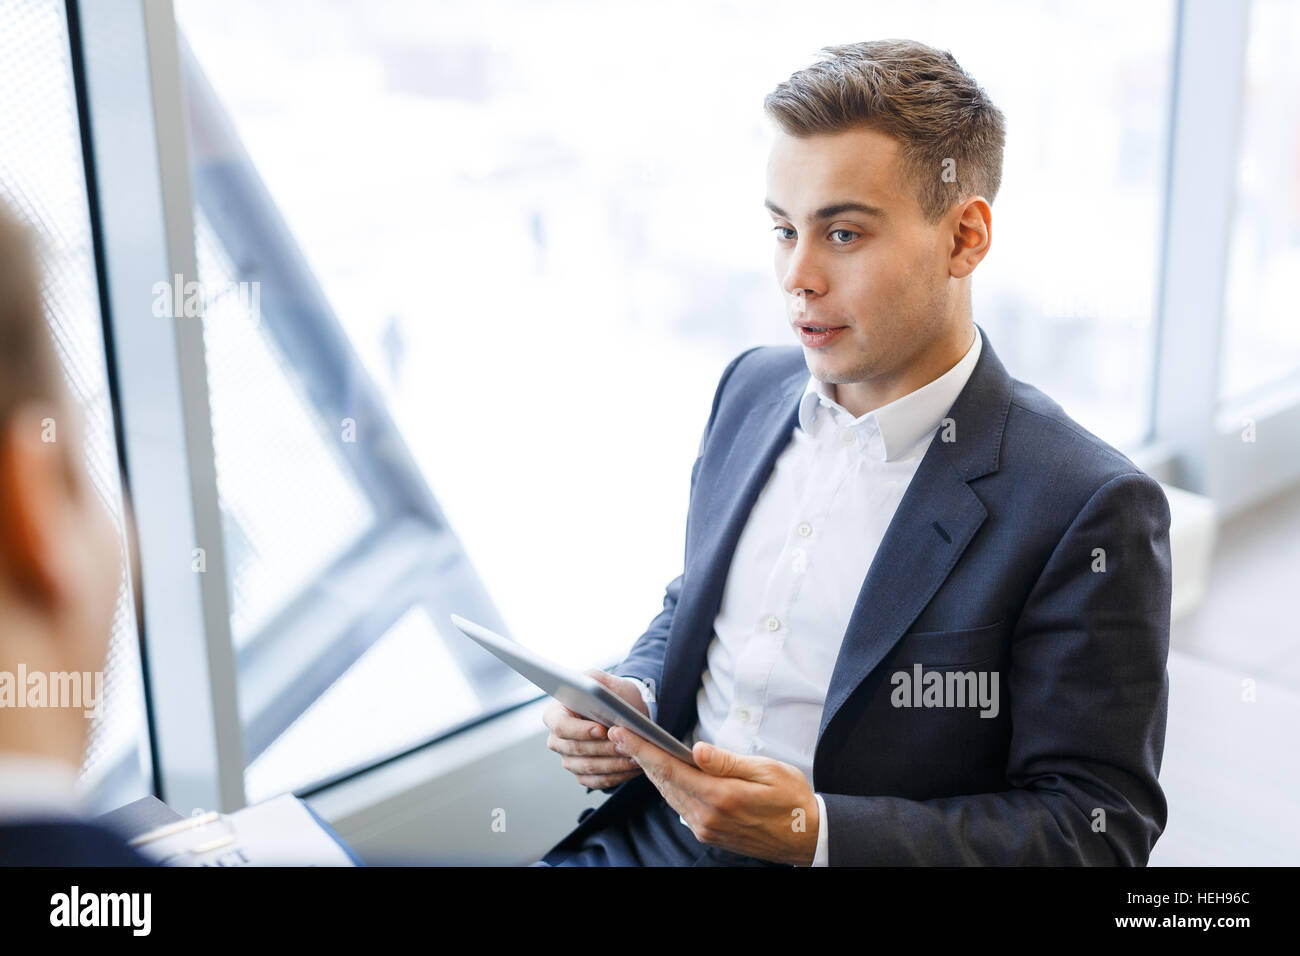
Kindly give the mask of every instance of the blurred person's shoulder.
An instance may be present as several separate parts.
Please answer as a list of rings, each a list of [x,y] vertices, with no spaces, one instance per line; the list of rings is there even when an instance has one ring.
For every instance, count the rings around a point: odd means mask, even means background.
[[[146,859],[129,846],[127,837],[104,821],[91,818],[77,792],[78,767],[47,755],[0,751],[0,866],[129,866],[150,865]]]
[[[0,867],[56,866],[147,866],[152,864],[128,845],[128,841],[115,832],[92,822],[68,819],[0,820]]]

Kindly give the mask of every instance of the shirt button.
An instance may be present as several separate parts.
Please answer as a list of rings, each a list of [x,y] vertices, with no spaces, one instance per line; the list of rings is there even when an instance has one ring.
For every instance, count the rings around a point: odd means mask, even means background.
[[[797,531],[800,536],[807,537],[811,535],[812,531],[812,526],[808,523],[805,522],[798,525]]]
[[[769,616],[766,620],[766,626],[769,631],[776,631],[781,627],[779,619],[774,616]]]
[[[748,723],[751,715],[749,709],[743,706],[736,708],[735,715],[740,722],[744,723]]]
[[[843,430],[841,433],[841,439],[846,444],[851,444],[855,443],[856,439],[855,435],[850,430]]]

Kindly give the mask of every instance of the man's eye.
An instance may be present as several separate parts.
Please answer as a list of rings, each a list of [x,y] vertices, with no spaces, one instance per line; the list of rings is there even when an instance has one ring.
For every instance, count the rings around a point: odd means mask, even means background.
[[[831,236],[838,236],[842,235],[848,238],[840,240],[839,244],[846,244],[850,242],[860,234],[846,229],[839,229],[832,231]]]
[[[783,239],[793,238],[790,236],[783,235],[783,233],[788,233],[793,234],[793,230],[788,227],[775,226],[773,230],[778,233],[778,238]]]

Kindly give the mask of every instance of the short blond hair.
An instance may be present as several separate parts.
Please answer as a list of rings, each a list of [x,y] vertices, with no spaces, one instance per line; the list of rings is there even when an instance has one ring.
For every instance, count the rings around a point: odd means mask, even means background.
[[[949,53],[912,40],[892,39],[823,47],[819,61],[799,71],[777,86],[764,100],[764,110],[786,134],[799,137],[868,128],[900,140],[904,176],[912,180],[923,215],[930,224],[939,221],[954,203],[982,195],[991,205],[1000,185],[1005,135],[1005,118],[984,91]]]

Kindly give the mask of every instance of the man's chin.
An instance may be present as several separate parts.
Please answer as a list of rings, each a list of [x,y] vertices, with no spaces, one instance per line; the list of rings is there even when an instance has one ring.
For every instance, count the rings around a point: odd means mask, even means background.
[[[843,363],[837,363],[833,365],[820,365],[810,361],[808,366],[811,374],[820,381],[828,385],[853,385],[877,380],[881,373],[873,366],[859,362],[855,364]]]
[[[810,372],[820,380],[828,383],[839,384],[860,380],[861,361],[853,361],[841,356],[832,355],[821,349],[810,348],[805,346],[803,350],[806,364]]]

